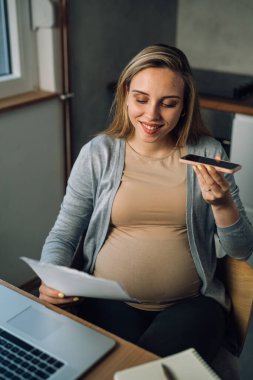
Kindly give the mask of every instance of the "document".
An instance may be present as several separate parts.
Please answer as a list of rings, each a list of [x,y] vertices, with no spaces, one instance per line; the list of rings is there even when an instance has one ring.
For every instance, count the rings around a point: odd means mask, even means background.
[[[50,287],[59,290],[67,296],[75,296],[99,298],[128,301],[140,303],[139,301],[129,295],[118,282],[106,279],[98,278],[78,270],[62,266],[40,262],[40,261],[25,257],[21,257],[22,260],[27,263],[43,282]]]

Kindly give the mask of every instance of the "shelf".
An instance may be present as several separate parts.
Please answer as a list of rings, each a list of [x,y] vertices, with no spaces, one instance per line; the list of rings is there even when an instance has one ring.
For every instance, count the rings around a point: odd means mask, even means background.
[[[59,94],[51,92],[39,90],[38,91],[34,91],[11,97],[2,99],[0,99],[0,112],[31,104],[45,100],[57,97],[59,96]]]
[[[252,98],[245,100],[236,100],[220,98],[216,97],[202,96],[200,94],[200,107],[202,108],[214,110],[219,111],[234,113],[238,113],[253,116],[253,98]]]

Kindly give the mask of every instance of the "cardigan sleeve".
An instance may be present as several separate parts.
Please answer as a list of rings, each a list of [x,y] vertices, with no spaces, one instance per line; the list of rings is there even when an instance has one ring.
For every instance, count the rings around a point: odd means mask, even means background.
[[[227,179],[229,183],[232,196],[238,208],[240,213],[240,217],[235,223],[230,226],[223,228],[217,226],[217,234],[220,241],[222,247],[226,254],[232,257],[239,259],[248,259],[253,251],[253,227],[248,218],[240,198],[239,195],[239,190],[236,184],[232,175],[228,175]]]
[[[96,184],[93,176],[92,163],[90,148],[90,144],[88,142],[82,149],[74,165],[69,178],[65,194],[57,219],[46,240],[42,250],[41,261],[55,264],[68,266],[71,264],[74,253],[81,236],[87,228],[93,209],[93,202]]]

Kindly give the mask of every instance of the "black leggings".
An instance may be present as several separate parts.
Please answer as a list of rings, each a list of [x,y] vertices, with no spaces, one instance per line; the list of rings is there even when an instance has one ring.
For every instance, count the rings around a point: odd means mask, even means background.
[[[99,299],[86,299],[78,305],[72,306],[71,312],[86,320],[146,349],[162,357],[173,354],[188,348],[193,347],[198,351],[207,362],[211,363],[221,345],[224,336],[226,321],[226,313],[222,306],[214,300],[210,298],[202,296],[198,296],[175,304],[162,311],[144,311],[130,306],[120,301],[116,301]]]

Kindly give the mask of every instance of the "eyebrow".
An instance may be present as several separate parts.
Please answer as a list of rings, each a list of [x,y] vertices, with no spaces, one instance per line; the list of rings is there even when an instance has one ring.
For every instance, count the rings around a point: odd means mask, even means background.
[[[172,98],[181,99],[181,97],[176,95],[170,95],[162,97],[162,99],[167,99],[168,97],[168,99]],[[145,92],[138,90],[132,90],[131,92],[138,94],[141,94],[149,96],[149,94]]]

